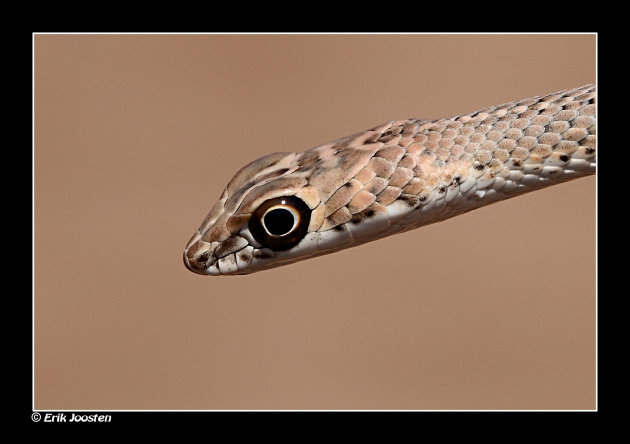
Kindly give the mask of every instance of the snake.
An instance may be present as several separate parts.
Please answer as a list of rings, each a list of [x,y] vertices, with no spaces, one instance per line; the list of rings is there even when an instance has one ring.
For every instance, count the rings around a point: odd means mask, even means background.
[[[185,247],[184,263],[191,272],[203,275],[244,275],[335,252],[434,223],[510,198],[557,184],[594,174],[596,170],[596,85],[583,86],[485,108],[474,112],[441,119],[410,119],[390,121],[364,131],[300,152],[276,152],[257,159],[238,170]]]

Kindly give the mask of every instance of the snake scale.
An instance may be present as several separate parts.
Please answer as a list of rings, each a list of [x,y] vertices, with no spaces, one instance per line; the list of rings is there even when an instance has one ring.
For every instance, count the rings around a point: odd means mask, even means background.
[[[596,85],[586,86],[491,107],[467,114],[436,120],[415,119],[391,121],[370,129],[299,153],[291,152],[273,153],[249,163],[237,172],[185,248],[184,261],[188,269],[196,273],[208,275],[246,274],[333,252],[444,220],[510,197],[596,173]]]

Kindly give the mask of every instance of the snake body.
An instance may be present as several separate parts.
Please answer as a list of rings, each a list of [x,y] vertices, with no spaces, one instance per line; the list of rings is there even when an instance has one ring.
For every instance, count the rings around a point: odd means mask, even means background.
[[[186,247],[183,258],[186,266],[195,273],[211,275],[247,274],[347,248],[440,221],[507,198],[594,173],[596,168],[596,86],[586,86],[482,109],[473,113],[435,120],[414,119],[391,121],[368,130],[298,153],[293,152],[273,153],[250,163],[237,172]]]

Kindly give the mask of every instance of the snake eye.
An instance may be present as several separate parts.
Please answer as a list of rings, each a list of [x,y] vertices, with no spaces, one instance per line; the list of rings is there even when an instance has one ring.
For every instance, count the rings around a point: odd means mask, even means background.
[[[292,248],[306,235],[310,220],[310,209],[302,200],[294,196],[285,196],[270,199],[262,203],[254,212],[249,222],[249,229],[254,238],[264,246],[274,250],[286,250]]]

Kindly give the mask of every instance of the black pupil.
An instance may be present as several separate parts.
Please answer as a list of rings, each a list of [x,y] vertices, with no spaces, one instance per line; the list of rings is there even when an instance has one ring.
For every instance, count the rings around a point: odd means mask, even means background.
[[[270,234],[280,236],[290,232],[294,224],[294,217],[291,211],[284,209],[273,209],[264,215],[264,224]]]

